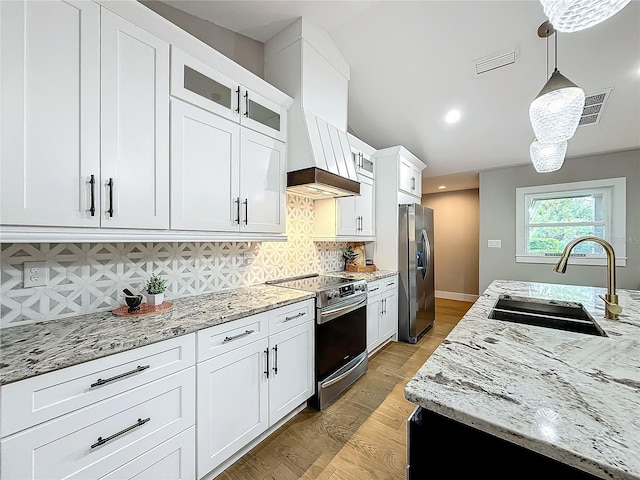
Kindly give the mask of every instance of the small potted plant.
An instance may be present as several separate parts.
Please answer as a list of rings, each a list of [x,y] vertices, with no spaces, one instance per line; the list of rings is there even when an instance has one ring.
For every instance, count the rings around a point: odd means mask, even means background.
[[[359,255],[359,253],[355,251],[351,245],[349,245],[345,250],[343,253],[343,257],[345,258],[345,270],[347,270],[349,265],[354,263],[357,258]]]
[[[159,276],[154,274],[152,274],[145,284],[145,295],[147,300],[147,304],[154,306],[157,306],[162,304],[164,300],[164,292],[166,288],[166,281]]]

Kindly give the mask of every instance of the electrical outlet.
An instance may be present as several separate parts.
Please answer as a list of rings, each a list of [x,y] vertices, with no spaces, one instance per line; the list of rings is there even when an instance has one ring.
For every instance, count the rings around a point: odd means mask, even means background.
[[[243,264],[244,266],[248,266],[252,264],[254,259],[254,257],[252,253],[250,252],[247,252],[243,253]]]
[[[501,240],[488,240],[488,247],[491,248],[501,248]]]
[[[49,268],[45,262],[25,262],[23,266],[23,283],[25,288],[47,285],[49,278]]]

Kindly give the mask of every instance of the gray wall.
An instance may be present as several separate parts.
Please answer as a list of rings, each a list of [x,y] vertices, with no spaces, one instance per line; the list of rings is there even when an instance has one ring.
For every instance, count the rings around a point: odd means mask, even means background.
[[[483,292],[493,279],[518,280],[606,287],[606,268],[601,266],[569,265],[566,274],[562,275],[552,272],[552,264],[537,264],[515,263],[515,188],[522,187],[620,177],[627,177],[626,189],[627,201],[626,209],[627,265],[616,269],[618,288],[640,289],[640,149],[621,152],[567,159],[560,170],[546,174],[538,174],[531,165],[527,165],[480,172],[480,260],[479,291]],[[501,239],[503,248],[487,248],[487,239]]]
[[[435,287],[441,296],[453,293],[473,296],[478,295],[479,265],[478,241],[479,233],[479,189],[464,190],[429,194],[422,195],[422,205],[434,209],[435,251]]]
[[[184,12],[171,6],[156,0],[138,0],[144,5],[221,53],[261,78],[264,78],[264,44],[215,24]]]

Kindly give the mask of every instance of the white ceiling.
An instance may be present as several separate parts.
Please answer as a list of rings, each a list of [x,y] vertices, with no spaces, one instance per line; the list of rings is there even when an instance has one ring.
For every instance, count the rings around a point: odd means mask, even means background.
[[[234,31],[263,42],[301,16],[327,31],[351,67],[348,116],[350,129],[371,146],[381,148],[401,144],[428,164],[425,177],[442,177],[425,183],[425,193],[448,179],[447,175],[529,163],[529,146],[534,137],[528,116],[529,105],[546,81],[546,41],[537,36],[537,29],[546,19],[539,1],[464,1],[460,0],[440,1],[209,1],[169,0],[165,3]],[[569,143],[568,158],[640,147],[640,1],[634,0],[611,19],[582,32],[558,34],[558,67],[561,73],[584,89],[587,95],[614,87],[599,124],[580,127]],[[473,61],[517,48],[519,58],[515,64],[475,77]],[[445,113],[454,107],[462,112],[462,119],[453,126],[444,122]]]

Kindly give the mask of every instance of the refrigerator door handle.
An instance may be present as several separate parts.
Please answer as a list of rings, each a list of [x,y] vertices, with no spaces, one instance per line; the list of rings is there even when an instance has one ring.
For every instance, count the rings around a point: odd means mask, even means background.
[[[426,258],[425,266],[422,272],[423,279],[425,278],[430,268],[431,258],[431,248],[430,244],[426,230],[422,229],[423,252],[423,258]]]

